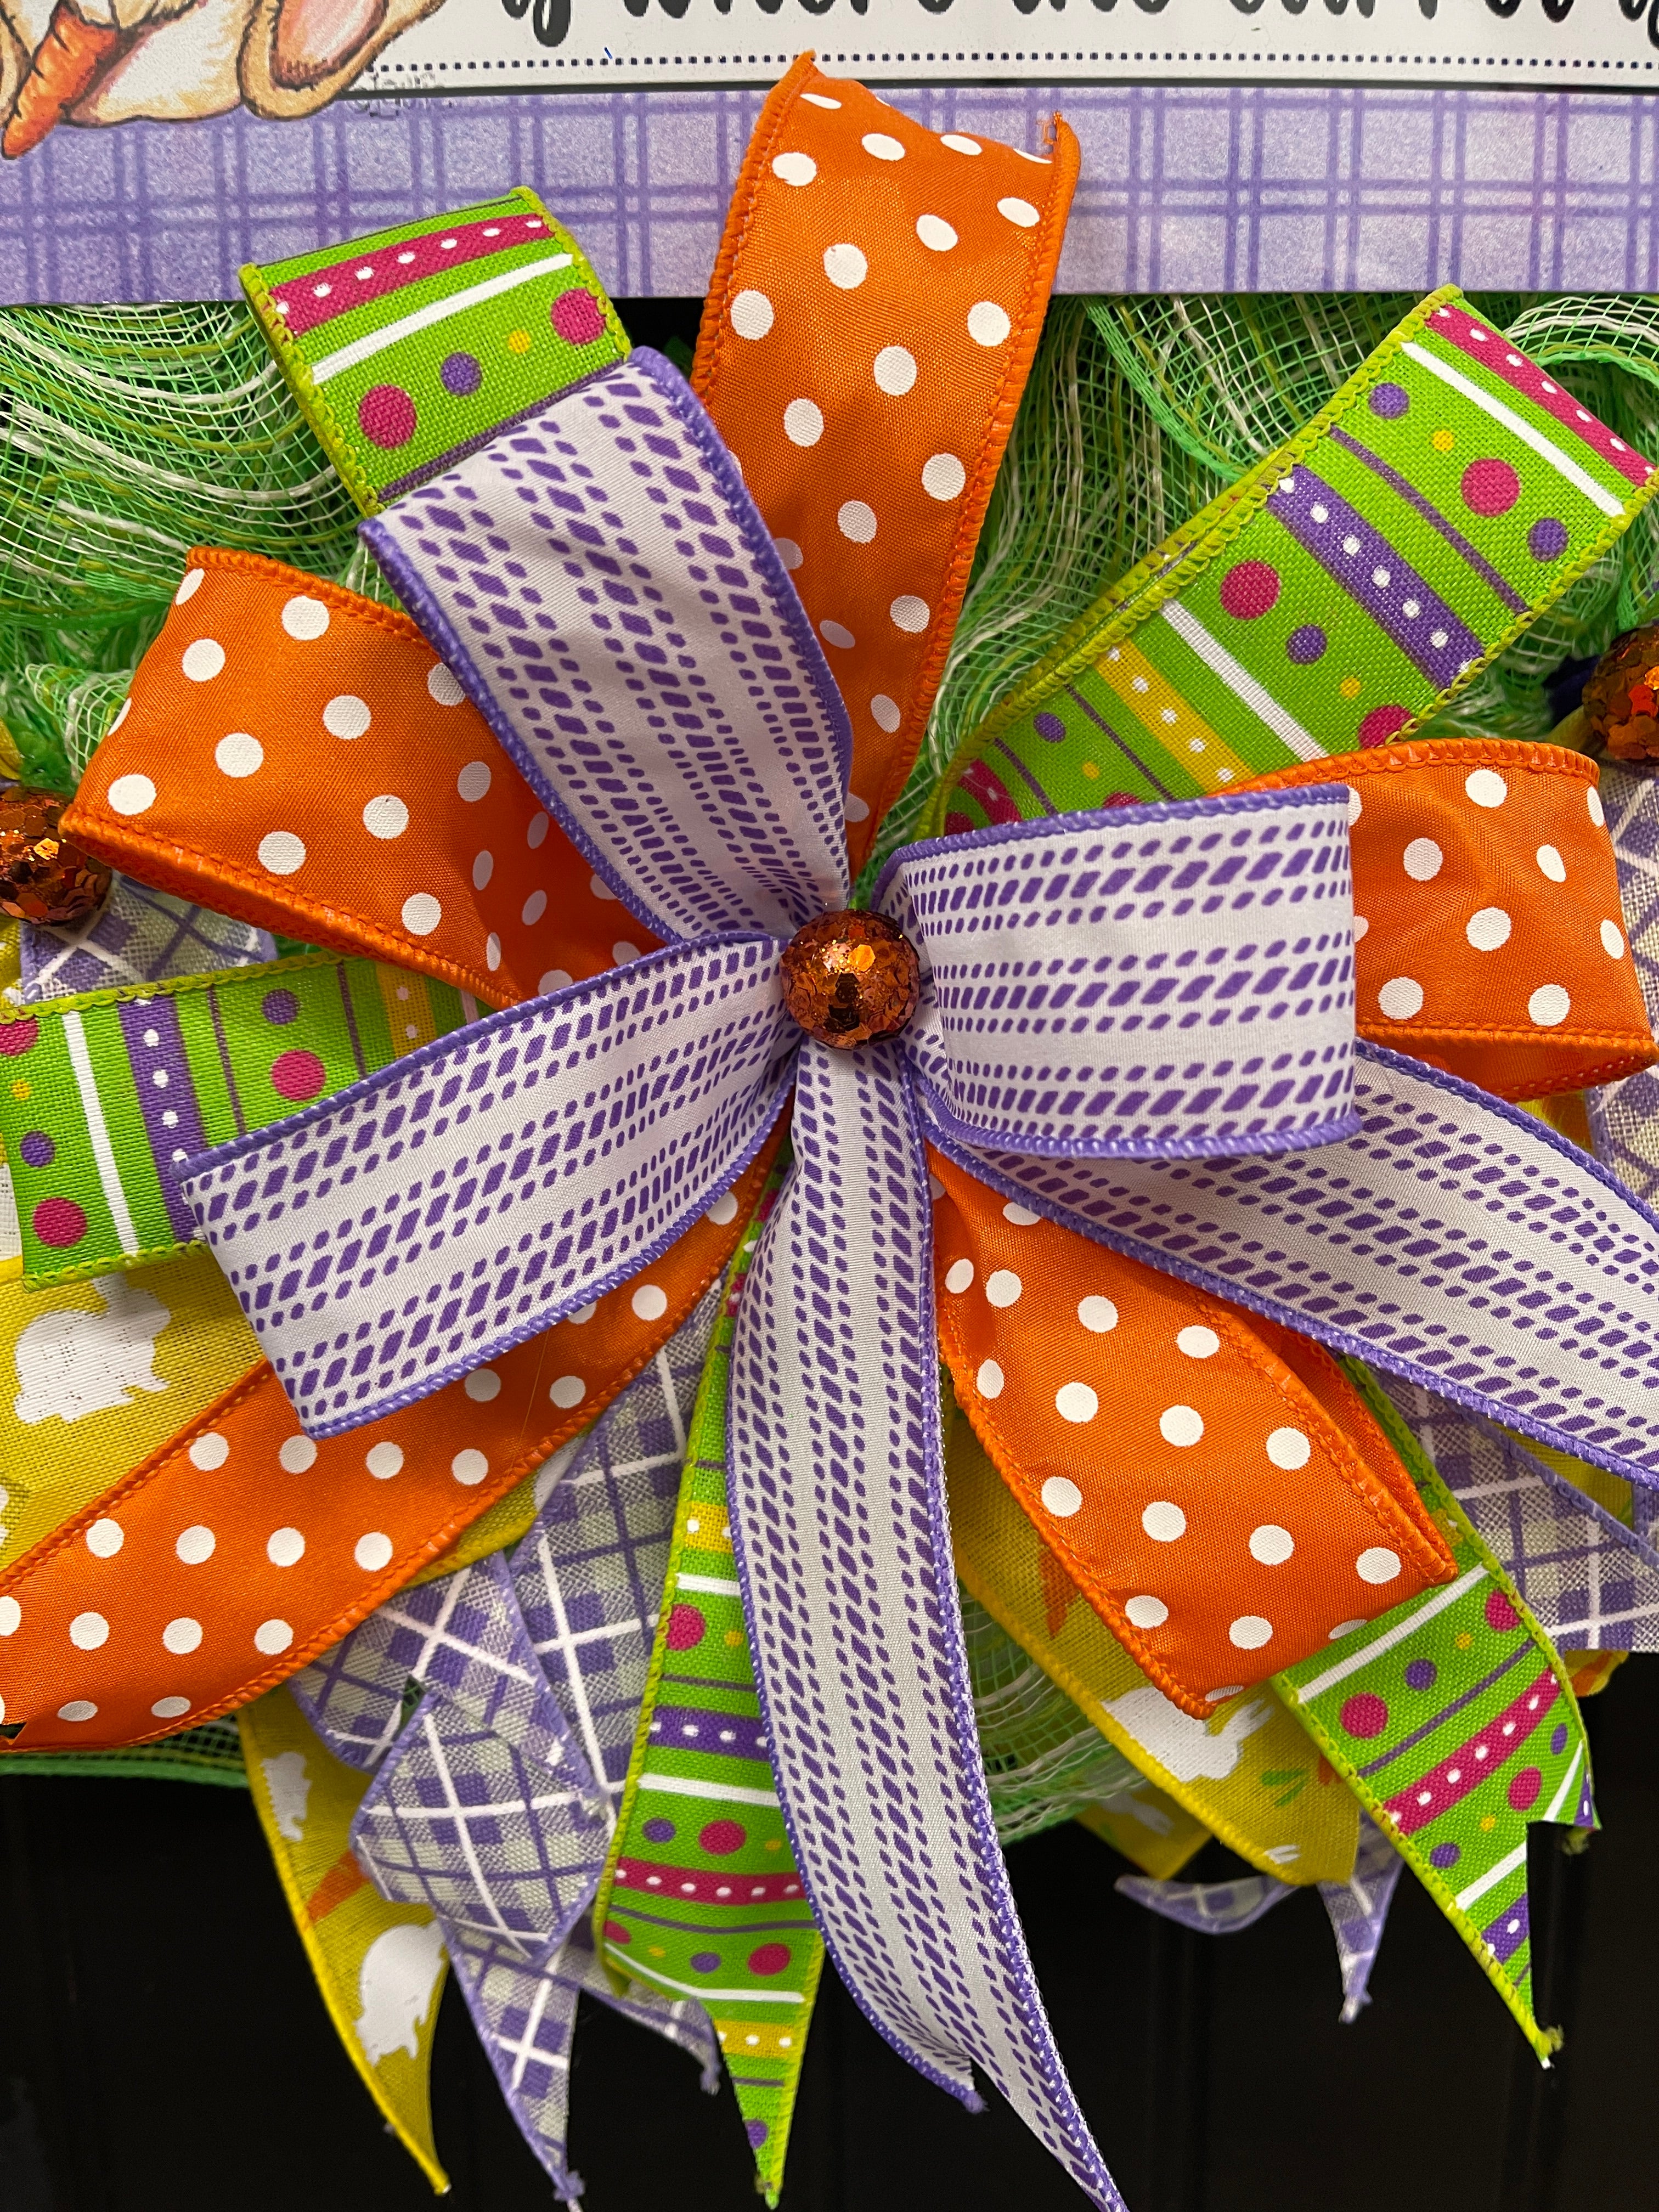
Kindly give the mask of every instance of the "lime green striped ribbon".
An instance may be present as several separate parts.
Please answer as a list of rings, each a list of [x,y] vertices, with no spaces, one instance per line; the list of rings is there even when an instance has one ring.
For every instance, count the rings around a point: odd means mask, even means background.
[[[757,2185],[769,2206],[778,2203],[798,2081],[824,1953],[791,1850],[765,1746],[729,1527],[726,1465],[727,1379],[738,1297],[778,1179],[775,1175],[737,1257],[691,1423],[660,1617],[617,1832],[593,1908],[597,1948],[613,1976],[640,1980],[673,1996],[699,1996],[711,2015],[756,2161]]]
[[[10,1166],[21,1227],[25,1285],[33,1287],[134,1267],[196,1242],[194,1214],[176,1183],[176,1170],[204,1150],[283,1119],[477,1017],[476,1001],[447,984],[370,961],[313,954],[283,962],[91,993],[0,1013],[0,1135]]]
[[[934,827],[956,831],[1123,803],[1213,795],[1276,768],[1407,738],[1509,645],[1620,535],[1659,483],[1652,467],[1449,289],[1423,301],[1307,426],[1102,595],[964,744],[935,799]]]

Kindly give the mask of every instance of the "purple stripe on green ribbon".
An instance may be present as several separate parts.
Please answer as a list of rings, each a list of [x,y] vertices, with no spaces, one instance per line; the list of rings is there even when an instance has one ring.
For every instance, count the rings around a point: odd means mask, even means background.
[[[1519,1644],[1502,1662],[1455,1700],[1436,1712],[1431,1719],[1373,1761],[1355,1768],[1359,1776],[1369,1778],[1429,1736],[1459,1711],[1482,1695],[1522,1660],[1530,1656],[1534,1647],[1525,1643]],[[1412,1684],[1408,1666],[1406,1680]]]
[[[1485,1940],[1499,1966],[1505,1963],[1529,1941],[1529,1898],[1524,1888],[1512,1905],[1503,1912],[1482,1931]]]
[[[1331,428],[1331,439],[1374,472],[1411,507],[1455,550],[1468,566],[1516,614],[1528,613],[1528,603],[1430,501],[1399,471],[1339,427]]]
[[[1091,720],[1094,721],[1150,785],[1165,799],[1172,799],[1176,795],[1158,780],[1133,751],[1113,726],[1109,723],[1082,692],[1073,687],[1066,686],[1066,694]]]
[[[653,1745],[665,1751],[700,1753],[723,1758],[766,1761],[768,1757],[763,1726],[758,1718],[733,1713],[715,1713],[706,1707],[658,1706],[652,1730]]]
[[[1437,690],[1448,687],[1483,651],[1482,641],[1362,514],[1305,465],[1298,464],[1266,501],[1267,508],[1326,572],[1367,613]]]
[[[179,1243],[193,1243],[198,1234],[193,1211],[176,1185],[176,1172],[183,1160],[208,1148],[191,1069],[186,1058],[176,1000],[171,995],[159,994],[152,1000],[120,1001],[116,1012],[130,1060],[139,1109],[172,1231]]]

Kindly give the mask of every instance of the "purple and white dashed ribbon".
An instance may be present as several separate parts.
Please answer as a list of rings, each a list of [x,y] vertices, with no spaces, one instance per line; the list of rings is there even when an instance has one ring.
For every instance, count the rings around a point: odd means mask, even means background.
[[[616,891],[671,942],[649,959],[471,1026],[287,1122],[203,1157],[181,1180],[307,1427],[332,1434],[416,1398],[587,1303],[646,1264],[741,1172],[794,1088],[794,1170],[766,1231],[738,1315],[730,1409],[734,1534],[771,1748],[799,1865],[841,1973],[881,2031],[932,2078],[969,2101],[979,2064],[1098,2204],[1118,2202],[1054,2051],[1013,1910],[978,1758],[943,1501],[926,1139],[1009,1196],[1404,1376],[1641,1480],[1659,1479],[1659,1222],[1540,1123],[1398,1054],[1354,1045],[1346,792],[1336,785],[1081,816],[902,849],[878,896],[921,955],[923,1003],[904,1036],[848,1055],[800,1036],[782,1008],[777,972],[786,933],[844,901],[845,728],[820,653],[732,464],[672,370],[639,353],[366,526],[380,562],[552,811]]]

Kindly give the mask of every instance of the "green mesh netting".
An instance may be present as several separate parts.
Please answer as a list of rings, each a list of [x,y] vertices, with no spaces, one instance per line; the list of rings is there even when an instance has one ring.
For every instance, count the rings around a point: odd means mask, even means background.
[[[158,628],[191,544],[246,547],[326,576],[338,576],[355,555],[356,509],[301,416],[250,313],[241,306],[180,306],[15,309],[0,318],[0,714],[11,728],[32,778],[70,789],[101,729],[100,708],[125,690],[126,675]]]
[[[1078,1707],[965,1590],[961,1595],[964,1635],[977,1725],[997,1832],[1005,1845],[1068,1820],[1086,1805],[1100,1802],[1139,1783],[1137,1770],[1091,1724]]]
[[[1061,628],[1142,556],[1317,412],[1415,301],[1410,294],[1057,299],[1053,304],[987,518],[967,598],[918,766],[881,835],[866,885],[894,847],[915,835],[938,779],[960,745]],[[1650,507],[1615,546],[1423,733],[1545,738],[1553,721],[1545,683],[1566,662],[1600,655],[1615,634],[1648,617],[1659,597],[1659,515]],[[1638,450],[1659,458],[1659,300],[1610,295],[1478,295],[1473,303]]]
[[[239,1732],[233,1718],[210,1722],[153,1745],[93,1753],[13,1753],[0,1759],[0,1775],[33,1775],[123,1776],[132,1778],[187,1780],[246,1788],[246,1776]]]

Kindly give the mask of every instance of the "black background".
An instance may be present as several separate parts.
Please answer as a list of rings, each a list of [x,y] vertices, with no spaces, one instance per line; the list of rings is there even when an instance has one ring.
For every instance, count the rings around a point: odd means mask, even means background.
[[[1541,2071],[1484,1978],[1407,1871],[1402,1877],[1366,2013],[1341,2027],[1334,1945],[1316,1898],[1302,1894],[1242,1935],[1214,1939],[1173,1929],[1113,1893],[1123,1862],[1075,1825],[1015,1846],[1009,1859],[1036,1965],[1074,2082],[1132,2212],[1637,2212],[1659,2206],[1659,2112],[1654,2094],[1659,1944],[1652,1881],[1659,1853],[1659,1662],[1635,1658],[1587,1706],[1604,1831],[1581,1857],[1561,1853],[1559,1831],[1534,1826],[1532,1881],[1542,2016],[1567,2028],[1567,2048]],[[285,1908],[246,1793],[178,1784],[14,1776],[1,1781],[0,2212],[417,2212],[434,2199],[374,2111],[334,2038]],[[1077,2212],[1085,2202],[1003,2106],[975,2118],[907,2070],[827,1978],[809,2046],[783,2212]],[[728,2092],[705,2099],[689,2057],[585,2000],[573,2073],[571,2152],[592,2212],[742,2212],[756,2204],[741,2129]],[[550,2212],[550,2190],[512,2127],[452,1984],[441,2009],[433,2081],[436,2130],[457,2212]],[[1195,1870],[1219,1874],[1236,1863],[1212,1845]]]

